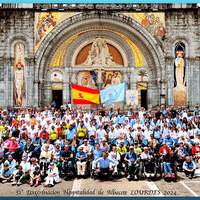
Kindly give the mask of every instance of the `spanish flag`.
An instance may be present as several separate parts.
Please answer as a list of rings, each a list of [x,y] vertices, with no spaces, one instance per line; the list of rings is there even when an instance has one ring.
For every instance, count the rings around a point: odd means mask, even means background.
[[[73,100],[73,104],[100,104],[100,94],[99,90],[97,90],[85,87],[78,85],[72,84],[72,92]]]

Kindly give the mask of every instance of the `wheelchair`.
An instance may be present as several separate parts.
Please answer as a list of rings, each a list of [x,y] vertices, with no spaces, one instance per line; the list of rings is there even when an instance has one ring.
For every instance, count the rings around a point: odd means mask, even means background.
[[[141,170],[140,166],[140,162],[139,160],[136,164],[132,164],[130,167],[130,165],[127,161],[125,164],[125,174],[127,177],[127,178],[129,181],[134,180],[139,180],[140,178],[140,176],[139,175]],[[136,171],[137,170],[136,174],[134,171]],[[130,169],[130,173],[129,171]]]
[[[42,181],[44,181],[45,177],[46,179],[48,169],[49,167],[50,161],[49,161],[45,158],[44,157],[40,159],[39,163],[40,163],[41,177]]]
[[[71,158],[65,158],[65,162],[62,162],[61,165],[61,177],[65,180],[67,181],[68,180],[74,179],[76,176],[76,166],[74,160]]]
[[[157,169],[156,164],[154,159],[152,160],[141,160],[140,163],[141,163],[140,168],[141,172],[140,170],[141,177],[142,179],[157,180]]]
[[[94,172],[93,176],[94,180],[98,179],[103,180],[112,180],[114,179],[113,172],[113,168],[104,168],[106,169],[102,168],[100,169],[98,168],[97,167],[95,171],[94,169]]]

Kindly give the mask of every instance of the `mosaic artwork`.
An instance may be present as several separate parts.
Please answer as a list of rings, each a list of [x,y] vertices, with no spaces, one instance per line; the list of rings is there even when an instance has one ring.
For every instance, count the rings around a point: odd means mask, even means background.
[[[120,72],[114,71],[107,71],[103,73],[103,78],[102,76],[103,80],[103,86],[101,87],[106,88],[116,85],[117,85],[121,83],[122,83],[122,76]]]
[[[63,88],[63,83],[62,85],[63,79],[63,75],[60,71],[56,70],[58,71],[54,71],[51,75],[52,86],[52,90],[62,90]]]
[[[174,105],[177,106],[185,106],[186,104],[186,75],[185,70],[186,72],[185,59],[185,45],[182,43],[177,43],[175,47],[175,53],[174,70]]]
[[[79,13],[69,12],[64,13],[62,12],[42,12],[40,13],[36,13],[35,16],[34,33],[35,31],[35,39],[34,43],[35,47],[35,53],[36,53],[40,45],[43,40],[47,35],[49,33],[59,24],[66,19]]]
[[[142,25],[154,36],[164,36],[165,34],[165,14],[163,13],[123,13],[124,15],[128,16],[138,22]]]
[[[25,75],[25,48],[24,44],[20,43],[17,43],[14,47],[14,64],[13,68],[14,76],[14,96],[13,94],[14,100],[14,105],[17,106],[22,106],[24,107],[26,103],[26,92]]]
[[[137,106],[138,104],[138,90],[127,90],[126,93],[126,102],[127,106]]]
[[[78,85],[79,85],[90,88],[95,89],[97,89],[97,76],[95,72],[93,71],[87,71],[83,72],[79,72],[77,77],[78,81]]]
[[[137,82],[147,82],[148,80],[148,74],[146,70],[140,70],[137,75]]]

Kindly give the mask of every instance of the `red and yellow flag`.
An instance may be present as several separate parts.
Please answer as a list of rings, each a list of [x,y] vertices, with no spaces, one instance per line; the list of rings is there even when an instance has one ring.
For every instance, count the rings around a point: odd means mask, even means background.
[[[81,86],[73,84],[72,85],[72,92],[73,100],[73,104],[100,104],[100,94],[99,90],[97,90]]]

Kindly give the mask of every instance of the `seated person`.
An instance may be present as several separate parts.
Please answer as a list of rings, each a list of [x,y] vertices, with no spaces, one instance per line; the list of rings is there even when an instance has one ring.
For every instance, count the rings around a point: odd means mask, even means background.
[[[5,163],[3,168],[1,172],[0,179],[1,182],[3,183],[11,181],[11,179],[13,175],[11,170],[9,169],[9,165],[6,163]]]
[[[3,168],[4,164],[3,162],[3,159],[4,158],[0,157],[0,175]]]
[[[134,177],[135,181],[136,180],[139,178],[137,177],[139,170],[139,165],[138,160],[139,160],[137,155],[134,151],[134,147],[132,146],[130,146],[129,151],[130,152],[127,152],[124,159],[128,164],[128,174],[127,178],[130,179],[133,175]]]
[[[138,146],[138,142],[134,142],[134,151],[138,156],[141,155],[142,151],[140,147]]]
[[[109,145],[107,143],[105,138],[104,137],[101,141],[100,146],[100,150],[103,152],[108,152],[109,150]]]
[[[28,170],[26,171],[25,172],[22,180],[22,184],[28,183],[29,185],[30,181],[30,171]]]
[[[76,157],[77,163],[77,175],[85,175],[86,169],[87,154],[84,152],[83,151],[83,147],[80,147],[79,150],[78,154],[77,152],[75,159]]]
[[[197,168],[194,162],[195,161],[192,161],[190,156],[187,156],[186,159],[183,164],[183,171],[185,172],[186,176],[190,178],[191,180],[194,176],[194,173],[196,168]]]
[[[22,184],[22,182],[21,182],[24,176],[24,173],[22,169],[23,169],[22,166],[19,166],[17,171],[15,173],[13,177],[13,181],[12,185],[16,185],[17,183],[18,186]]]
[[[40,170],[39,167],[35,167],[35,168],[34,172],[30,174],[31,178],[30,184],[31,188],[33,186],[37,187],[39,184],[39,183],[41,180]],[[34,184],[35,182],[35,186]]]
[[[88,140],[86,139],[84,139],[84,143],[78,148],[83,147],[83,152],[85,152],[87,154],[88,158],[91,158],[92,150],[93,152],[93,147],[88,144]]]
[[[61,159],[60,161],[61,157],[61,151],[59,149],[59,145],[56,145],[56,149],[54,154],[52,154],[52,162],[54,162],[56,167],[59,167],[60,165],[60,163]]]
[[[94,162],[101,157],[102,157],[102,151],[100,149],[100,144],[96,144],[96,148],[93,152],[93,156],[92,167],[92,171],[94,172],[95,165]]]
[[[48,176],[44,179],[46,179],[45,185],[44,183],[44,186],[50,186],[48,185],[53,186],[54,186],[54,181],[57,183],[61,182],[60,178],[59,177],[59,173],[58,169],[53,162],[51,164],[50,162],[50,167],[48,171],[47,172]]]
[[[25,174],[25,171],[30,171],[31,166],[30,162],[27,161],[27,156],[23,156],[22,160],[23,158],[23,160],[20,164],[21,167],[22,165],[22,169]]]
[[[23,155],[27,155],[29,159],[31,157],[33,152],[35,148],[33,144],[32,145],[31,140],[29,137],[26,144],[24,147],[24,151]]]
[[[154,166],[155,166],[153,162],[154,158],[153,156],[149,151],[148,147],[144,147],[144,151],[141,155],[140,157],[144,164],[144,170],[145,176],[149,177],[151,176],[152,178],[155,174],[154,170]]]
[[[178,158],[177,157],[177,156],[173,150],[171,150],[170,153],[166,154],[165,158],[165,162],[163,163],[164,167],[165,175],[166,178],[171,177],[173,180],[175,177],[175,160],[176,162]]]
[[[45,170],[43,172],[45,175],[45,173],[48,168],[51,158],[51,151],[49,149],[49,145],[46,145],[45,148],[45,150],[41,152],[40,157],[40,169],[41,169]]]
[[[185,147],[184,146],[182,141],[180,141],[179,146],[179,148],[178,146],[176,150],[178,158],[178,161],[180,164],[182,170],[182,166],[185,159],[188,154],[188,152],[187,152]]]
[[[20,148],[19,144],[15,141],[15,137],[12,137],[11,140],[12,141],[8,143],[7,146],[3,147],[6,149],[8,149],[8,153],[7,151],[6,156],[7,158],[9,154],[14,155],[18,148],[19,149]]]
[[[8,154],[8,159],[4,162],[7,163],[9,165],[9,169],[10,169],[12,173],[16,170],[16,160],[12,158],[14,157],[10,154],[9,156]]]
[[[174,141],[171,137],[169,132],[168,134],[167,132],[166,136],[163,141],[164,143],[165,141],[166,145],[172,148],[173,147],[175,142]]]
[[[61,154],[61,158],[60,158],[62,162],[62,173],[64,174],[68,173],[72,174],[73,173],[72,170],[72,164],[73,154],[71,150],[70,152],[69,145],[65,145],[64,150]]]
[[[200,147],[198,139],[196,142],[195,140],[195,145],[196,146],[192,147],[192,154],[195,158],[196,159],[198,160],[198,164],[200,169]]]
[[[120,165],[119,164],[121,157],[119,153],[117,152],[116,147],[117,146],[113,146],[113,150],[109,153],[108,159],[109,158],[115,161],[117,166],[114,168],[114,174],[117,174],[118,172],[118,168],[116,167]],[[115,166],[111,161],[110,164],[110,168],[113,168]]]
[[[103,152],[103,157],[102,157],[98,159],[94,162],[95,168],[95,170],[98,175],[102,175],[102,173],[108,173],[106,174],[111,175],[113,171],[113,170],[114,169],[109,167],[110,163],[113,163],[115,167],[116,165],[117,167],[117,162],[107,157],[107,152]],[[97,165],[99,162],[99,166],[97,169]]]
[[[121,161],[121,165],[124,161],[124,158],[126,154],[127,150],[127,149],[123,142],[121,142],[119,146],[119,147],[116,148],[117,152],[120,154],[121,158],[120,163]]]

